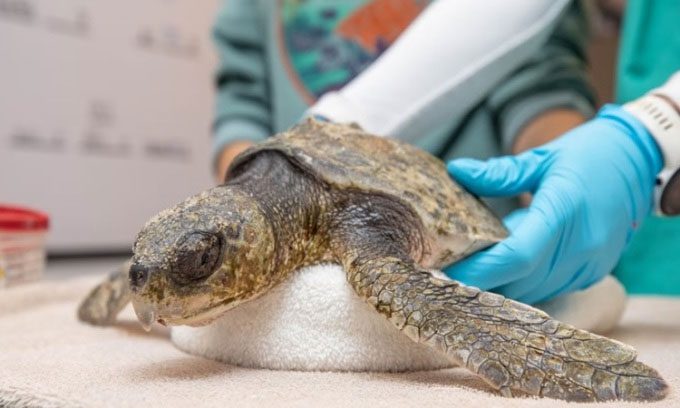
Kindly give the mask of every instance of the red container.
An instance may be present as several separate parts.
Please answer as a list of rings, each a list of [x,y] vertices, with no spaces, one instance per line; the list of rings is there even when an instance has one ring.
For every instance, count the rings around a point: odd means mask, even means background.
[[[45,240],[49,222],[48,216],[40,212],[28,209],[0,204],[0,287],[9,286],[39,279],[44,272],[46,255],[45,246]]]

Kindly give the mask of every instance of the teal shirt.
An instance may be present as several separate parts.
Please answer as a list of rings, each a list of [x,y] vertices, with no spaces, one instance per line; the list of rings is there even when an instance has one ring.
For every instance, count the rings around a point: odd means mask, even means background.
[[[628,102],[663,84],[672,74],[680,69],[680,0],[628,0],[621,39],[617,77],[618,81],[616,98],[618,103]],[[680,247],[680,217],[667,218],[650,216],[640,228],[616,269],[615,274],[621,281],[629,293],[680,295],[680,256],[676,253]]]
[[[295,124],[310,105],[326,91],[340,88],[357,75],[391,45],[398,36],[429,2],[421,0],[405,0],[396,5],[390,0],[227,0],[224,4],[216,20],[214,35],[219,57],[213,151],[216,157],[227,144],[237,140],[260,141]],[[516,135],[528,121],[547,110],[560,107],[572,108],[590,117],[594,109],[594,97],[585,75],[585,52],[587,25],[581,2],[575,2],[565,14],[547,43],[530,60],[504,80],[478,105],[460,117],[452,117],[437,125],[439,131],[424,136],[415,143],[420,147],[444,159],[459,157],[487,158],[508,152]],[[506,213],[514,207],[513,200],[498,200],[492,204],[499,213]]]
[[[624,103],[640,97],[648,91],[661,85],[674,73],[680,69],[680,0],[628,0],[626,8],[625,17],[621,38],[617,76],[616,99],[617,103]]]

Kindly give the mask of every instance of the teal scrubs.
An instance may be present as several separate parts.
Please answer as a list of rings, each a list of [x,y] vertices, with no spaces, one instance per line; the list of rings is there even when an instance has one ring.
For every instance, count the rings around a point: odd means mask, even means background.
[[[680,69],[680,0],[628,0],[619,53],[620,58],[617,75],[617,103],[624,103],[639,97],[648,91],[663,84],[672,74]],[[650,216],[642,226],[615,270],[615,274],[621,281],[629,293],[640,294],[649,294],[680,295],[680,217],[665,218]]]

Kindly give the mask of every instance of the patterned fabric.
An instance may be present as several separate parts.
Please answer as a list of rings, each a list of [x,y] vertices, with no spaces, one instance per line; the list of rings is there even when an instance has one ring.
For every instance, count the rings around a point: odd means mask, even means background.
[[[283,0],[280,8],[285,49],[292,72],[298,77],[291,80],[301,82],[305,91],[315,99],[329,91],[339,89],[362,71],[384,52],[423,9],[430,2],[425,0]]]

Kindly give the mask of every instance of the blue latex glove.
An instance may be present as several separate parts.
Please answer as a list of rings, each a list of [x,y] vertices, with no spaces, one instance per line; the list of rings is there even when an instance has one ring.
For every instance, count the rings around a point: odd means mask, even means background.
[[[510,232],[507,239],[446,269],[445,273],[454,279],[528,303],[543,301],[563,293],[585,288],[601,279],[613,269],[637,227],[650,211],[655,177],[662,167],[661,153],[652,137],[638,120],[617,106],[607,106],[593,119],[547,144],[516,156],[509,156],[483,161],[461,159],[448,162],[449,173],[468,190],[480,196],[512,196],[525,192],[534,193],[530,208],[515,211],[503,220]]]

